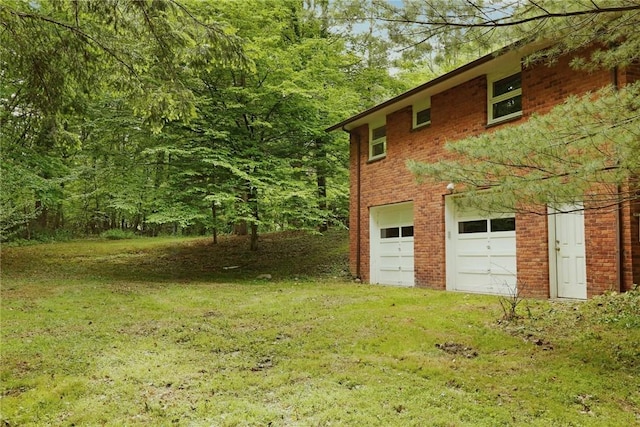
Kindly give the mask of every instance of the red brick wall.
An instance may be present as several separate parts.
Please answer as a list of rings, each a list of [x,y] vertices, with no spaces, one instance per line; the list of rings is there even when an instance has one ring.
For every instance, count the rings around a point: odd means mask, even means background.
[[[535,113],[546,113],[554,106],[560,103],[570,95],[577,95],[600,88],[612,83],[612,78],[610,70],[603,70],[591,72],[575,70],[569,66],[570,58],[561,58],[551,67],[544,64],[539,64],[523,69],[522,74],[523,112],[525,116]]]
[[[411,107],[387,115],[387,156],[382,159],[368,163],[368,129],[366,125],[351,132],[351,271],[357,275],[356,254],[359,237],[360,259],[360,276],[365,281],[369,281],[369,207],[409,201],[414,201],[414,241],[416,285],[440,289],[445,289],[445,222],[444,199],[447,182],[418,184],[406,168],[406,160],[411,159],[428,162],[434,162],[447,156],[443,149],[444,143],[487,131],[487,81],[484,75],[431,97],[431,125],[413,131]],[[522,74],[523,118],[490,129],[520,123],[534,112],[545,112],[572,94],[580,94],[612,83],[612,75],[609,69],[590,73],[572,70],[569,66],[569,59],[561,59],[552,67],[540,64],[525,69]],[[525,284],[525,292],[531,296],[547,298],[550,294],[549,285],[548,222],[544,215],[527,215],[517,214],[517,260],[519,281]],[[585,218],[585,232],[587,240],[587,272],[589,297],[610,289],[617,283],[617,223],[613,214],[594,214],[587,212]],[[631,266],[632,252],[640,260],[640,244],[633,246],[631,235],[638,232],[636,222],[626,223],[625,236],[628,255],[624,262],[629,276],[626,281],[640,277],[640,266]],[[357,236],[357,201],[360,200],[360,232]],[[625,82],[633,76],[628,71],[624,76]],[[358,194],[358,164],[360,181],[360,193]],[[633,214],[629,207],[625,221]],[[640,206],[634,206],[636,213]]]
[[[608,291],[619,290],[618,266],[620,254],[618,248],[618,223],[616,210],[586,210],[585,215],[586,263],[587,271],[587,297],[591,297]]]
[[[549,277],[548,227],[547,217],[542,214],[516,214],[516,254],[518,285],[525,296],[543,298],[550,298]]]
[[[622,279],[621,290],[625,291],[633,289],[634,285],[640,283],[640,202],[637,201],[632,203],[624,203],[620,211],[620,234],[622,253]],[[627,191],[628,187],[623,189]],[[632,260],[636,260],[635,264]]]
[[[637,62],[627,67],[618,70],[618,80],[621,85],[630,84],[639,80],[640,80],[640,62]]]

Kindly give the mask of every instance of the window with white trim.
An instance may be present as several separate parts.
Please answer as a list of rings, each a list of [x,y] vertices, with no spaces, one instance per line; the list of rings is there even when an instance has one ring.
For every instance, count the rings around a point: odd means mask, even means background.
[[[521,73],[518,72],[513,74],[505,76],[503,75],[489,81],[488,100],[488,123],[490,124],[517,117],[522,116],[522,100]]]
[[[413,104],[412,108],[413,112],[413,127],[414,129],[431,124],[431,111],[430,98],[417,103]]]
[[[369,159],[371,160],[381,158],[386,155],[386,125],[383,121],[382,123],[370,124],[370,128]]]

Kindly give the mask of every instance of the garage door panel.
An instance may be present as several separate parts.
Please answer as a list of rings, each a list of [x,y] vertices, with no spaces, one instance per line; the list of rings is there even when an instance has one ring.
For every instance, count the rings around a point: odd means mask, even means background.
[[[383,250],[382,249],[379,253],[381,258],[398,258],[402,255],[401,254],[396,245],[396,247],[392,248],[393,247],[388,247]]]
[[[380,279],[378,283],[384,284],[397,285],[405,285],[413,280],[413,270],[400,270],[396,268],[387,268],[381,267],[379,270],[379,277]]]
[[[458,234],[458,238],[460,241],[464,241],[471,242],[477,241],[482,243],[485,242],[489,235],[486,233],[479,233],[477,234]]]
[[[371,208],[371,282],[375,283],[408,286],[414,286],[414,254],[413,203]]]
[[[500,232],[498,233],[492,233],[490,239],[490,243],[492,252],[498,253],[503,252],[507,252],[513,254],[513,250],[515,249],[515,233],[504,234]]]
[[[399,261],[402,258],[396,253],[394,254],[381,254],[379,258],[379,264],[380,268],[384,268],[387,269],[392,268],[399,269],[397,268]]]
[[[413,239],[408,240],[404,239],[400,242],[399,241],[400,252],[405,253],[409,253],[413,254],[414,243]]]
[[[515,217],[488,218],[473,212],[458,212],[453,214],[452,230],[450,230],[452,249],[452,261],[447,267],[456,269],[448,275],[453,282],[450,288],[468,292],[499,294],[506,294],[511,293],[517,281]]]
[[[457,279],[461,281],[457,285],[456,290],[460,291],[487,294],[511,295],[515,288],[515,282],[507,278],[504,280],[495,280],[495,278],[489,278],[488,274],[483,281],[479,280],[477,276],[471,276],[467,277],[463,276]]]
[[[458,238],[459,243],[458,247],[461,253],[467,253],[465,252],[473,253],[477,252],[481,253],[485,253],[487,248],[488,241],[488,237],[476,238],[467,238],[463,235]]]
[[[472,255],[462,256],[458,257],[456,261],[456,267],[458,272],[468,272],[472,271],[477,272],[487,273],[489,269],[489,259],[486,255],[482,254]]]
[[[497,274],[510,275],[515,276],[517,269],[517,264],[515,255],[505,252],[500,254],[496,254],[492,253],[490,260],[490,269],[493,274]]]
[[[513,273],[505,271],[496,270],[492,270],[490,275],[491,277],[492,283],[501,284],[505,284],[513,285],[517,283],[517,281]]]
[[[409,270],[413,271],[414,265],[414,263],[413,258],[405,257],[401,257],[398,262],[399,267],[403,270]]]

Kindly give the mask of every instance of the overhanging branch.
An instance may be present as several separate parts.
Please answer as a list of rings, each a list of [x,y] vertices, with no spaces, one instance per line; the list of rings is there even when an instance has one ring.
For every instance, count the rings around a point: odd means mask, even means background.
[[[430,26],[439,26],[465,28],[494,28],[516,26],[535,21],[539,21],[554,18],[564,18],[591,15],[627,12],[636,10],[640,10],[640,4],[635,5],[614,7],[600,7],[593,9],[584,10],[569,12],[546,12],[539,15],[511,20],[513,16],[503,18],[483,20],[479,22],[474,22],[470,21],[464,22],[456,21],[440,14],[441,20],[436,19],[432,20],[418,20],[378,17],[379,20],[385,22],[410,24]]]

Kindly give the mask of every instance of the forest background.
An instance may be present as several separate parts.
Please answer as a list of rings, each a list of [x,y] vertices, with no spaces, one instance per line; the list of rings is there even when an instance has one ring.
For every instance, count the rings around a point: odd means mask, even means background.
[[[326,127],[515,40],[530,40],[544,37],[562,41],[558,51],[576,49],[593,42],[617,42],[617,55],[603,55],[594,59],[600,66],[623,65],[638,60],[638,5],[633,2],[531,1],[222,0],[210,1],[184,0],[1,0],[0,5],[0,240],[50,240],[113,231],[146,235],[170,234],[211,235],[215,241],[219,233],[250,234],[251,248],[257,248],[258,231],[307,228],[322,231],[331,225],[346,226],[348,215],[348,141],[344,132],[325,133]],[[616,162],[632,172],[637,171],[638,162]],[[622,149],[623,159],[637,158]],[[631,138],[633,154],[638,140]],[[463,183],[465,176],[449,178]],[[536,182],[553,182],[546,176]],[[630,122],[637,129],[636,115]],[[430,173],[441,176],[442,168]]]
[[[346,225],[348,208],[348,145],[346,133],[325,133],[328,126],[444,72],[488,49],[484,43],[467,44],[465,49],[448,52],[445,46],[422,45],[421,58],[406,59],[380,19],[380,6],[368,1],[356,2],[291,0],[143,1],[2,1],[0,8],[1,34],[0,141],[2,153],[2,192],[0,198],[0,230],[3,240],[44,239],[96,234],[115,229],[151,236],[163,233],[187,234],[252,233],[291,228],[315,228],[323,230],[330,225]]]

